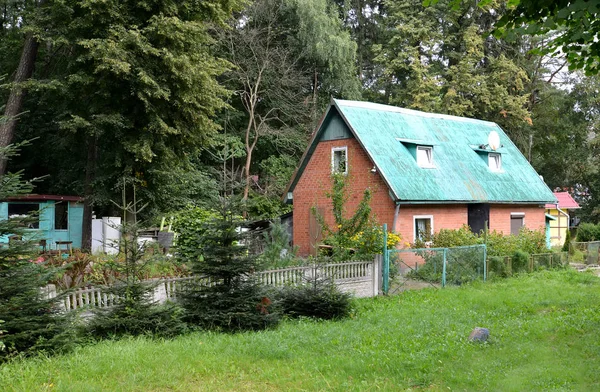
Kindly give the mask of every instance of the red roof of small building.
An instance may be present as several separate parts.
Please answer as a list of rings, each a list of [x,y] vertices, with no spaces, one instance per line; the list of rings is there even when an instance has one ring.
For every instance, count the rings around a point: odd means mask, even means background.
[[[27,194],[29,195],[25,195],[10,197],[6,200],[13,201],[40,201],[44,200],[65,201],[81,202],[85,199],[79,196],[57,195],[32,194],[31,194]]]
[[[576,209],[580,208],[579,204],[576,202],[568,192],[553,192],[558,201],[558,208],[563,209]],[[545,204],[545,208],[549,209],[556,208],[556,204]]]

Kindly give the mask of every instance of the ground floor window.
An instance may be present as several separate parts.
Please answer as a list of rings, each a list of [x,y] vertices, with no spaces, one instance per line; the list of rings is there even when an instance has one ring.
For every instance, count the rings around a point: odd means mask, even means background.
[[[19,218],[23,219],[23,223],[27,228],[38,229],[39,227],[39,204],[35,203],[8,203],[8,214],[9,218]]]
[[[518,235],[522,227],[524,227],[524,223],[525,215],[524,213],[511,213],[511,223],[510,227],[512,236],[513,235]]]
[[[433,216],[429,215],[423,215],[419,216],[414,216],[414,241],[417,242],[417,241],[430,242],[432,238],[433,232]]]

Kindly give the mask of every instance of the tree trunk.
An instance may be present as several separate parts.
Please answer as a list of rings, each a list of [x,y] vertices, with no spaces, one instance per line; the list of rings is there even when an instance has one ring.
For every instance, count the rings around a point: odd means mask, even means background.
[[[97,147],[97,140],[95,136],[88,136],[87,141],[87,153],[86,174],[84,190],[84,198],[83,222],[82,231],[82,250],[89,252],[92,250],[92,216],[93,204],[92,200],[93,192],[93,185],[96,175]]]
[[[253,148],[251,147],[247,147],[247,154],[244,169],[246,179],[245,184],[243,195],[243,202],[247,201],[249,195],[249,191],[251,183],[250,167],[251,167],[252,156]]]
[[[12,143],[17,122],[17,116],[22,111],[23,99],[27,91],[20,85],[31,77],[33,72],[38,50],[39,43],[31,32],[26,35],[25,43],[19,63],[5,109],[4,117],[6,121],[0,125],[0,147],[4,147]],[[6,172],[7,161],[5,157],[0,160],[0,176]]]

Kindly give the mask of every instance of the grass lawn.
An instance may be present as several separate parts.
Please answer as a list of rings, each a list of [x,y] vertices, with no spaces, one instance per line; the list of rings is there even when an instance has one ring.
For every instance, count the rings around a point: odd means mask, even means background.
[[[106,342],[82,348],[68,355],[11,362],[0,368],[0,390],[15,391],[186,391],[357,390],[402,390],[531,391],[535,390],[600,391],[600,278],[582,273],[563,271],[538,273],[493,283],[478,283],[471,286],[408,292],[393,297],[357,300],[354,318],[338,322],[289,321],[272,331],[231,335],[196,333],[168,341],[133,339]],[[490,328],[491,336],[488,344],[474,344],[466,341],[470,331],[477,326]]]

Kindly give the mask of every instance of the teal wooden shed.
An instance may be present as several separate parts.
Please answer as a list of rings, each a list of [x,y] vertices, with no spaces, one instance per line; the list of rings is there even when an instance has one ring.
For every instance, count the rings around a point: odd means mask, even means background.
[[[29,240],[44,241],[48,249],[57,249],[57,242],[68,243],[74,248],[80,248],[82,243],[83,213],[83,198],[76,196],[48,195],[31,194],[12,198],[0,202],[0,219],[6,219],[17,216],[27,216],[37,211],[37,218],[28,223]],[[0,242],[8,243],[8,237],[0,238]]]

